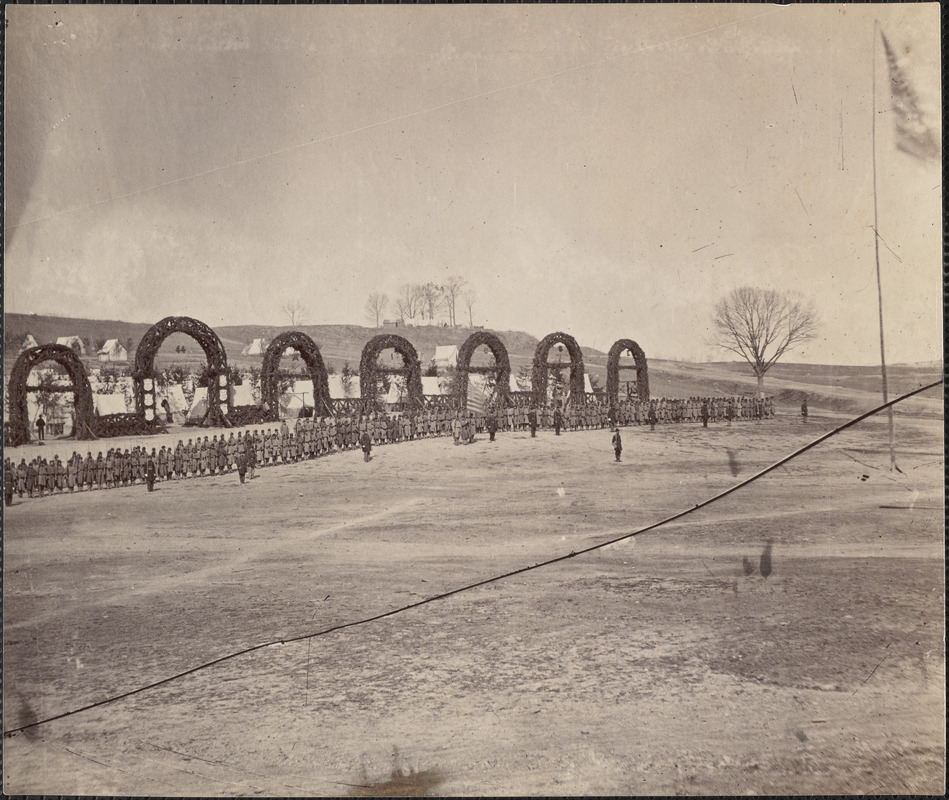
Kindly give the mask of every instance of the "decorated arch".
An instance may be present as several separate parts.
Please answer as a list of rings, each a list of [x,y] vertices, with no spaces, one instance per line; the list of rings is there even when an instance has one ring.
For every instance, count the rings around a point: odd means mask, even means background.
[[[497,396],[502,405],[506,405],[509,390],[511,369],[509,356],[506,347],[497,335],[486,331],[478,331],[468,337],[458,350],[457,369],[461,372],[468,374],[482,374],[494,377]],[[471,360],[477,348],[485,345],[491,352],[495,360],[495,366],[471,366]],[[466,379],[463,384],[461,402],[463,408],[467,403],[467,395],[468,383]]]
[[[608,353],[607,366],[607,392],[608,402],[611,407],[615,407],[619,399],[620,369],[635,370],[637,374],[636,379],[638,400],[646,401],[650,400],[647,360],[643,350],[635,341],[628,339],[620,339],[613,344]],[[629,352],[635,362],[635,366],[620,366],[619,359],[624,352]]]
[[[264,354],[261,377],[261,397],[266,409],[266,416],[269,421],[279,421],[279,393],[278,369],[282,355],[289,348],[296,350],[302,357],[308,368],[313,387],[314,403],[317,414],[331,413],[331,402],[327,370],[318,346],[308,334],[297,331],[287,331],[274,338]]]
[[[188,317],[179,316],[164,318],[149,329],[140,342],[137,349],[133,374],[135,395],[136,413],[149,424],[156,424],[159,419],[155,406],[155,380],[154,359],[164,340],[173,333],[183,333],[194,339],[201,347],[207,357],[208,379],[208,390],[206,423],[212,426],[230,426],[228,415],[232,409],[230,393],[230,378],[225,350],[217,334],[203,322]]]
[[[413,408],[420,408],[423,404],[423,393],[421,377],[421,366],[417,352],[413,345],[403,337],[393,334],[374,336],[363,348],[360,365],[360,389],[363,400],[373,404],[375,400],[376,377],[381,373],[401,376],[405,378],[409,402]],[[393,349],[402,356],[403,367],[380,367],[377,363],[378,355],[388,349]]]
[[[75,422],[74,435],[79,439],[94,438],[92,427],[94,412],[92,389],[84,366],[72,348],[64,345],[48,344],[27,349],[20,354],[13,366],[10,377],[9,394],[11,404],[9,430],[6,441],[13,447],[31,441],[31,429],[28,406],[28,393],[40,388],[28,385],[29,374],[39,363],[50,361],[55,362],[65,370],[71,382],[71,387],[56,387],[56,391],[73,391]]]
[[[576,340],[568,334],[561,332],[556,332],[546,336],[539,342],[534,355],[532,374],[532,402],[537,405],[545,403],[546,399],[549,369],[562,366],[562,362],[548,362],[549,351],[557,344],[562,344],[568,350],[570,371],[568,384],[572,401],[580,404],[585,400],[584,367],[582,352]]]

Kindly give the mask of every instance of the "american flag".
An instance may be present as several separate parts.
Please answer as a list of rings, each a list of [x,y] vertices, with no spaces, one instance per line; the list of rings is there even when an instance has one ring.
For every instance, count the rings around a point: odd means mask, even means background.
[[[896,146],[900,150],[922,161],[934,161],[939,159],[941,152],[940,146],[932,129],[927,123],[919,105],[919,97],[897,60],[896,55],[885,35],[881,32],[883,43],[887,57],[889,70],[890,86],[893,108]]]

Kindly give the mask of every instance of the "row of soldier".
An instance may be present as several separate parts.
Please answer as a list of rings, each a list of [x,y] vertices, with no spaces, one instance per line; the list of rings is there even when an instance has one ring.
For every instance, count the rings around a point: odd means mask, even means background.
[[[57,493],[110,488],[168,480],[219,474],[265,466],[298,461],[359,448],[361,436],[367,433],[373,445],[433,437],[453,435],[455,442],[471,442],[474,432],[503,430],[514,431],[547,428],[571,430],[594,429],[624,425],[762,418],[774,415],[773,398],[694,398],[682,400],[621,401],[614,410],[602,403],[568,404],[561,410],[549,406],[535,407],[519,398],[502,412],[490,406],[479,414],[440,407],[423,409],[415,413],[384,413],[298,418],[291,430],[286,420],[276,427],[258,429],[177,441],[176,447],[109,449],[93,458],[91,451],[84,457],[75,452],[63,463],[57,454],[51,460],[38,456],[28,462],[23,458],[18,465],[5,458],[5,489],[31,497]]]

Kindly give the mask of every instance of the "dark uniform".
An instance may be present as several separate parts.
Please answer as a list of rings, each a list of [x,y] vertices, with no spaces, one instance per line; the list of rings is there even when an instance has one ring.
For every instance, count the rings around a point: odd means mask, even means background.
[[[621,461],[622,443],[621,435],[618,429],[614,433],[612,439],[612,443],[615,455],[615,459],[618,463]]]

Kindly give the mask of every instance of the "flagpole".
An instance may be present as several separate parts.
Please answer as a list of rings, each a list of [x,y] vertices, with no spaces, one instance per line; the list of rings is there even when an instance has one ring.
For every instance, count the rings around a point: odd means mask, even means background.
[[[872,59],[873,63],[872,74],[872,151],[873,173],[874,207],[874,238],[876,273],[878,294],[881,368],[883,401],[885,405],[888,401],[888,386],[885,356],[881,274],[879,252],[876,146],[876,41],[878,33],[878,23],[875,19],[874,26],[874,42],[872,48]],[[896,463],[895,454],[895,440],[893,414],[892,406],[887,408],[888,420],[891,470],[901,471]]]

